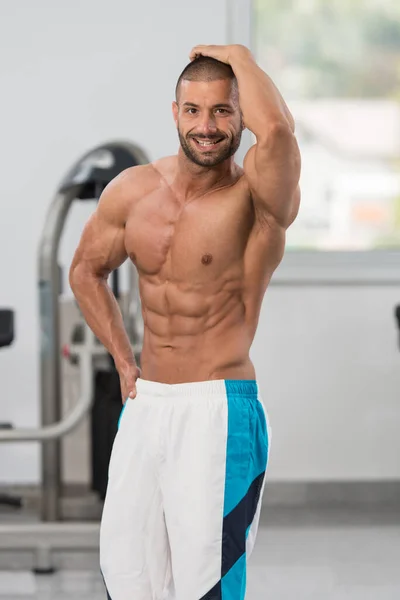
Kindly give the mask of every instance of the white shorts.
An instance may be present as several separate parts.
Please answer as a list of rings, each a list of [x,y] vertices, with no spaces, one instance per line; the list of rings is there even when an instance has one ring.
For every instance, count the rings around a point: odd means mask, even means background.
[[[246,585],[246,560],[252,551],[258,526],[269,448],[269,436],[266,415],[259,395],[256,381],[219,380],[169,385],[137,379],[137,398],[128,400],[123,409],[110,461],[108,486],[102,519],[100,539],[100,564],[109,596],[113,600],[244,600]]]

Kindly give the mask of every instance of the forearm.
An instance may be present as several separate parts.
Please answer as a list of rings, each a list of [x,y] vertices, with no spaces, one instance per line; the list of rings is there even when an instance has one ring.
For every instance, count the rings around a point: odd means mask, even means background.
[[[229,60],[238,82],[241,109],[245,126],[253,132],[258,139],[262,137],[270,125],[281,123],[287,124],[293,133],[295,129],[294,120],[282,96],[270,77],[259,67],[249,51],[244,48],[239,48]]]
[[[106,280],[102,277],[84,272],[77,266],[70,273],[70,284],[82,313],[87,323],[95,335],[103,344],[112,356],[118,369],[130,365],[135,365],[135,359],[128,336],[125,329],[121,312],[116,299]]]

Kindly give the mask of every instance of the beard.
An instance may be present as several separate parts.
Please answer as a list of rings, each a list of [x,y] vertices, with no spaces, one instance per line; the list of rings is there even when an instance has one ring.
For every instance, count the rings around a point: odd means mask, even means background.
[[[223,132],[218,132],[210,136],[191,134],[184,136],[178,126],[178,132],[181,148],[188,159],[196,165],[206,167],[214,167],[218,165],[233,156],[237,151],[240,145],[242,136],[242,125],[239,130],[230,140]],[[195,146],[196,142],[192,138],[214,140],[221,140],[215,148],[210,149],[210,151],[204,151],[196,150]]]

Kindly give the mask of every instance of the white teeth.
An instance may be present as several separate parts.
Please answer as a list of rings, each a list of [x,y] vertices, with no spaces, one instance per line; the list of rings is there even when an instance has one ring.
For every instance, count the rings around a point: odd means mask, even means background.
[[[200,144],[198,145],[205,146],[211,146],[216,144],[218,142],[204,142],[199,140],[195,140]]]

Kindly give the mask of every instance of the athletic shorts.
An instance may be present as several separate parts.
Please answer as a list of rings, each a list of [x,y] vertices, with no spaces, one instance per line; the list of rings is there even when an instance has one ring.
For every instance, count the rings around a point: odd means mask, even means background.
[[[256,381],[219,380],[171,385],[137,379],[137,398],[127,400],[122,412],[109,466],[109,479],[102,519],[100,538],[100,565],[110,600],[244,600],[246,584],[246,562],[253,548],[258,525],[269,450],[268,424]]]

